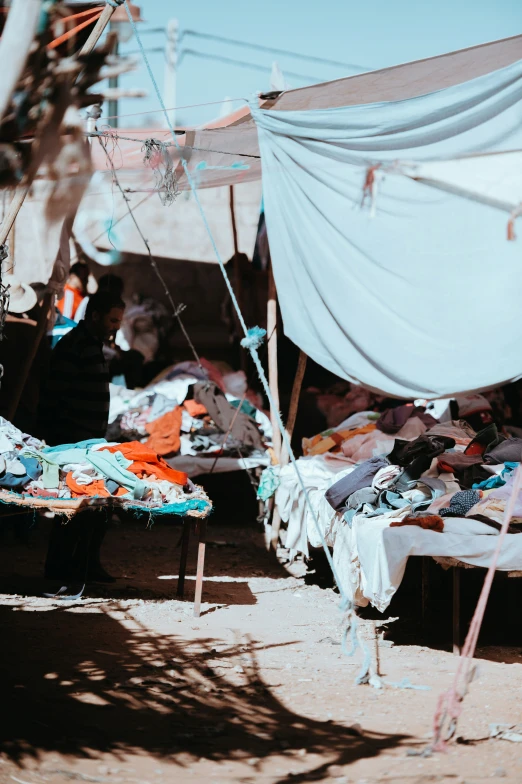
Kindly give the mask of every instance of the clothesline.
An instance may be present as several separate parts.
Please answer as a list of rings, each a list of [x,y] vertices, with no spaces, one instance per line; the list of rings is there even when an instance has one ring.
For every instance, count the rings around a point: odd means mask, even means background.
[[[104,145],[101,138],[99,138],[100,145],[104,151],[113,175],[114,181],[119,189],[127,207],[129,214],[132,219],[139,234],[146,248],[151,265],[155,273],[163,287],[168,300],[172,308],[173,314],[177,320],[198,365],[201,365],[201,361],[196,349],[186,329],[182,319],[181,314],[185,307],[182,303],[176,304],[173,299],[172,295],[160,271],[157,263],[151,251],[150,246],[141,229],[135,217],[128,198],[125,193],[119,181],[111,158],[108,151]]]
[[[243,96],[238,98],[234,98],[220,99],[222,100],[195,104],[172,107],[166,109],[167,112],[181,110],[179,109],[196,108],[213,105],[218,105],[226,103],[237,102],[241,101],[245,103],[249,102]],[[121,115],[112,115],[102,119],[119,119],[157,113],[162,113],[164,109],[160,109],[156,110],[151,110]]]
[[[144,143],[145,139],[140,139],[133,137],[129,137],[120,135],[116,132],[110,131],[97,131],[95,132],[85,132],[84,135],[88,137],[105,137],[117,140],[122,140],[136,142],[140,144]],[[243,157],[256,159],[260,159],[261,155],[254,155],[236,152],[225,151],[206,148],[197,147],[190,145],[184,145],[183,149],[187,149],[205,152],[209,152],[226,155],[231,155],[235,157]],[[175,147],[176,145],[171,142],[161,142],[166,147]],[[179,134],[180,135],[184,135],[184,132]]]
[[[350,633],[352,648],[348,655],[353,655],[359,646],[364,652],[364,661],[356,682],[360,683],[367,682],[377,685],[378,677],[372,670],[371,656],[367,644],[360,637],[357,630],[357,618],[355,614],[353,604],[342,589],[332,557],[327,546],[317,517],[313,508],[296,460],[285,426],[273,396],[263,367],[258,354],[258,350],[266,333],[258,327],[248,329],[212,232],[199,198],[197,189],[185,159],[181,156],[181,162],[193,194],[222,273],[240,324],[246,337],[240,343],[249,351],[256,368],[271,409],[276,415],[277,423],[290,460],[296,471],[307,505],[310,510],[327,559],[331,570],[342,597],[341,610],[346,613],[346,629],[344,641]],[[174,141],[180,153],[182,149],[177,140],[175,131],[172,125],[138,31],[126,0],[124,6],[160,105]]]

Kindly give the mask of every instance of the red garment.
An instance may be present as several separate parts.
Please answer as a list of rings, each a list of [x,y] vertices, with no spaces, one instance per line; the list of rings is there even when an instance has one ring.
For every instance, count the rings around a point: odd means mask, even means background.
[[[209,413],[204,405],[194,400],[185,400],[183,404],[190,416],[195,417]]]
[[[163,456],[177,453],[180,449],[180,435],[182,419],[182,410],[179,405],[176,408],[159,417],[158,419],[146,424],[145,428],[150,437],[145,444],[158,455]]]
[[[66,317],[74,320],[76,312],[84,297],[79,291],[68,284],[64,285],[64,296],[57,302],[57,306],[60,312]]]
[[[222,374],[214,364],[204,358],[201,358],[200,363],[203,368],[208,374],[209,380],[213,382],[220,388],[222,392],[226,392],[223,376]]]
[[[148,476],[153,474],[159,479],[164,479],[172,483],[183,486],[187,484],[188,476],[186,473],[178,471],[172,468],[148,446],[138,441],[130,442],[101,448],[113,453],[121,452],[126,459],[134,461],[127,470],[139,476],[143,475]]]
[[[66,483],[71,491],[74,498],[86,496],[93,497],[119,497],[126,494],[127,490],[120,486],[114,496],[112,496],[106,487],[103,479],[95,480],[91,483],[87,485],[79,485],[73,477],[72,472],[69,472],[66,476]]]
[[[399,527],[411,525],[417,526],[429,530],[433,530],[437,532],[444,532],[444,521],[439,515],[428,515],[423,516],[415,516],[405,517],[401,522],[392,522],[389,527]]]

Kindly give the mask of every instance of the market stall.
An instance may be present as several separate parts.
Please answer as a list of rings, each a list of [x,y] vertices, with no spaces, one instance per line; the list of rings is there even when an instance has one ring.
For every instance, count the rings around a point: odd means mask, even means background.
[[[127,509],[150,525],[160,514],[165,519],[178,518],[183,520],[183,541],[177,594],[182,596],[186,566],[188,541],[191,520],[197,521],[196,532],[199,538],[199,552],[194,613],[199,616],[202,590],[205,547],[206,520],[212,509],[212,504],[203,489],[194,485],[185,473],[172,468],[154,450],[139,442],[115,443],[100,439],[49,447],[34,437],[23,433],[6,420],[0,417],[0,503],[3,517],[29,510],[48,510],[63,518],[64,526],[75,516],[92,509]]]
[[[514,473],[522,458],[522,438],[504,436],[492,422],[477,433],[464,419],[439,421],[422,406],[406,404],[382,413],[364,412],[353,415],[337,427],[304,441],[305,454],[297,463],[306,488],[309,505],[292,464],[281,469],[267,468],[260,484],[274,494],[276,506],[287,528],[285,543],[290,550],[309,556],[309,547],[321,547],[316,520],[329,547],[333,549],[333,559],[344,590],[359,607],[371,604],[382,612],[388,607],[403,578],[409,556],[431,556],[445,568],[462,564],[487,568],[495,548],[507,502],[512,490]],[[497,568],[510,573],[522,568],[522,501],[519,497],[501,552]],[[476,407],[488,407],[476,394]]]

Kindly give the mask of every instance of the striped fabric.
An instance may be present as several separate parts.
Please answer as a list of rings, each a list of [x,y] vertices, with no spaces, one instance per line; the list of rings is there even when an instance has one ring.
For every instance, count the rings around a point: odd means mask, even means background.
[[[62,338],[52,352],[49,379],[44,397],[44,403],[42,413],[42,423],[47,441],[52,444],[71,443],[90,438],[105,437],[108,420],[110,397],[109,383],[110,379],[108,367],[103,354],[103,343],[92,335],[83,321]]]

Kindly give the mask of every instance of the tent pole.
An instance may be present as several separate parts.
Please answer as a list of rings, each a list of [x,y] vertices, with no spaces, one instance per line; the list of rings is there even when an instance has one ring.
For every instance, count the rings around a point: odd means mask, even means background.
[[[277,462],[279,462],[281,457],[281,435],[278,422],[278,413],[280,409],[278,379],[277,344],[277,293],[273,273],[272,266],[270,263],[269,270],[269,281],[267,311],[268,362],[268,375],[270,391],[274,401],[276,410],[270,410],[270,415],[273,432],[273,448]]]
[[[229,200],[233,238],[234,253],[233,260],[234,282],[234,290],[241,310],[243,311],[242,284],[240,264],[237,227],[235,209],[235,200],[234,187],[232,184],[229,188]],[[240,351],[240,358],[241,368],[246,374],[248,369],[247,359],[247,353],[244,351]],[[235,313],[236,326],[238,329],[238,333],[241,334],[239,319]]]
[[[298,364],[294,380],[286,426],[286,430],[289,441],[291,441],[297,415],[299,400],[307,363],[307,355],[301,350],[299,355]],[[275,506],[272,519],[271,545],[275,551],[278,545],[281,519],[278,509]],[[281,455],[280,464],[282,468],[288,463],[289,455],[285,444],[283,445]]]
[[[300,349],[295,379],[294,379],[290,403],[286,426],[286,430],[289,442],[291,441],[296,420],[301,390],[307,364],[307,355]],[[283,445],[280,464],[283,466],[288,463],[289,457],[286,447]]]

